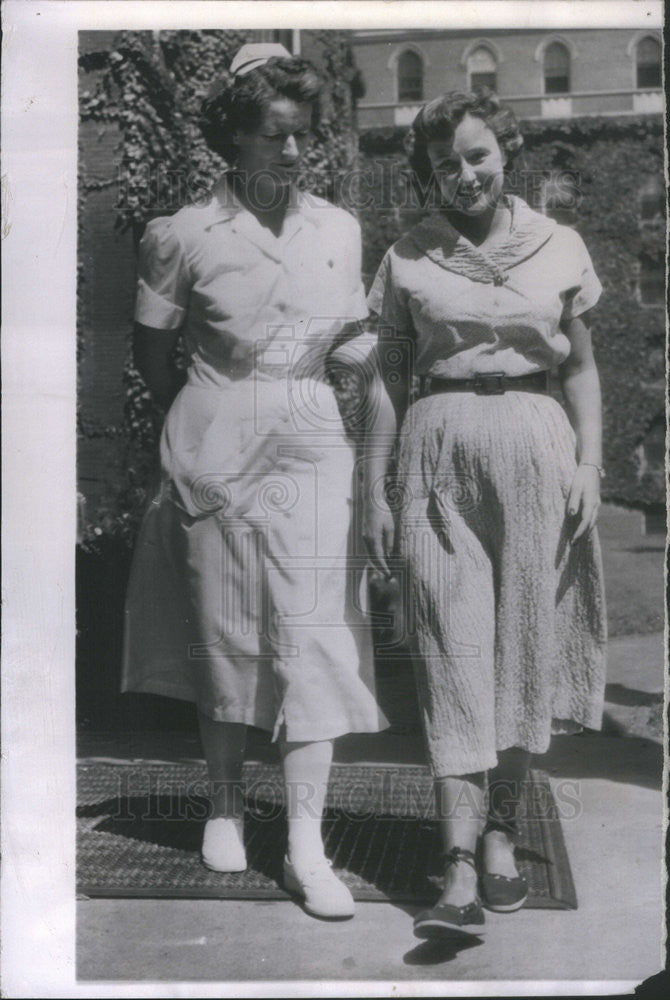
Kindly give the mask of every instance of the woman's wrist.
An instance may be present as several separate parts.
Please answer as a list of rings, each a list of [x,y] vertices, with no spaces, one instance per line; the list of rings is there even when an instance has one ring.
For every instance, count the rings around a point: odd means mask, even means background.
[[[601,480],[605,478],[605,471],[603,467],[599,464],[595,462],[584,461],[580,461],[579,464],[580,467],[589,467],[595,469],[598,473]]]

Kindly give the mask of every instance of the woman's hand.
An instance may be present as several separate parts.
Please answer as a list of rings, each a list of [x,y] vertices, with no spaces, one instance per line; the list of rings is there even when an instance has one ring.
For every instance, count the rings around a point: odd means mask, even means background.
[[[568,516],[581,518],[571,537],[571,544],[575,543],[586,531],[590,531],[595,525],[600,504],[600,470],[594,465],[584,464],[578,466],[573,479],[568,499],[567,508]]]
[[[387,581],[394,577],[389,563],[394,547],[395,527],[393,515],[388,505],[385,488],[396,437],[396,419],[394,409],[378,367],[376,349],[372,353],[366,396],[367,407],[366,420],[366,431],[361,453],[363,474],[361,499],[363,518],[362,533],[373,566]]]
[[[394,549],[395,525],[393,516],[385,501],[376,498],[368,501],[364,514],[363,527],[363,538],[368,549],[369,555],[374,568],[388,580],[392,578],[393,574],[388,561],[391,557]]]
[[[602,460],[601,433],[601,403],[599,379],[594,359],[590,333],[581,316],[561,323],[561,329],[570,342],[571,352],[559,369],[569,417],[575,431],[580,463],[575,473],[568,498],[567,509],[568,515],[580,519],[571,537],[571,545],[594,526],[600,504],[600,465]]]

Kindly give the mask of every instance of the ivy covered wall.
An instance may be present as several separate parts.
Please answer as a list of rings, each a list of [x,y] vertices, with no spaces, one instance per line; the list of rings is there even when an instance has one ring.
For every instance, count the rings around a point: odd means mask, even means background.
[[[116,536],[132,543],[152,475],[159,422],[150,397],[133,365],[130,346],[135,278],[134,250],[148,219],[175,211],[207,190],[226,165],[207,148],[197,123],[201,102],[215,82],[228,79],[227,68],[239,47],[248,41],[270,40],[276,31],[205,31],[83,32],[80,36],[79,272],[78,307],[79,406],[78,410],[80,491],[86,503],[80,533],[88,542],[102,536]],[[345,31],[301,31],[301,54],[316,64],[327,81],[327,96],[321,128],[305,158],[305,180],[312,191],[337,202],[337,178],[347,173],[357,154],[352,102],[358,78]]]

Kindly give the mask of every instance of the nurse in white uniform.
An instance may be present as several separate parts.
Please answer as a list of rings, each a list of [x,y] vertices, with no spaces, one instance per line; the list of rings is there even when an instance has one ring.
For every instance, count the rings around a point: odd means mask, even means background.
[[[247,725],[268,729],[280,745],[287,791],[288,847],[283,882],[318,917],[349,917],[354,905],[348,889],[335,877],[323,852],[321,822],[334,738],[349,732],[377,731],[387,725],[372,694],[372,656],[370,632],[359,596],[364,557],[352,534],[354,451],[344,429],[325,366],[344,327],[368,315],[360,275],[360,229],[351,215],[316,197],[298,192],[294,183],[318,113],[321,82],[310,63],[290,56],[281,46],[249,45],[234,58],[232,85],[204,105],[204,131],[209,144],[232,165],[205,201],[149,223],[140,247],[135,360],[154,396],[168,410],[161,441],[162,484],[146,515],[136,550],[127,601],[124,689],[196,701],[212,792],[212,813],[204,831],[203,862],[217,871],[245,869],[241,773]],[[170,361],[179,335],[183,335],[190,360],[184,383]]]

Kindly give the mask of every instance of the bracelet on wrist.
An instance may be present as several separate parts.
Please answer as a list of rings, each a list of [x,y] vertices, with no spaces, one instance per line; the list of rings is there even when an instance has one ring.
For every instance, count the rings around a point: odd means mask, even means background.
[[[584,462],[580,462],[579,465],[584,466],[595,468],[598,472],[599,476],[601,480],[605,478],[605,472],[603,467],[594,463]]]

